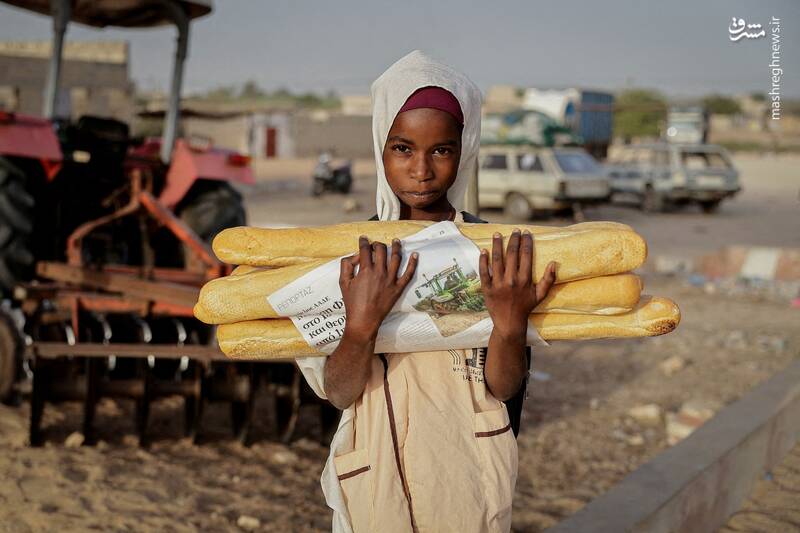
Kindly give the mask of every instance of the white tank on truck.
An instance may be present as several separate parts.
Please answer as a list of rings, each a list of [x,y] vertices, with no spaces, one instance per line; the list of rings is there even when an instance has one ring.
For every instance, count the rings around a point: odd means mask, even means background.
[[[600,159],[605,158],[612,139],[614,98],[612,94],[601,91],[576,88],[558,89],[547,89],[527,88],[524,93],[522,105],[524,109],[543,113],[568,129],[581,139],[582,146],[595,157]]]

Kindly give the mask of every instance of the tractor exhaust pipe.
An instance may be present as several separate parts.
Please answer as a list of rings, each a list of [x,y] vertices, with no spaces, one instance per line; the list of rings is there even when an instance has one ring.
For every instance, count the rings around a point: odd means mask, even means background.
[[[53,21],[53,36],[51,53],[46,84],[44,94],[43,109],[42,113],[45,118],[53,119],[54,118],[63,53],[63,43],[67,27],[71,14],[71,4],[70,0],[50,0],[50,8]]]
[[[180,118],[180,106],[184,67],[184,62],[187,56],[188,48],[190,18],[180,3],[170,0],[163,0],[163,4],[176,26],[178,33],[176,41],[176,46],[167,112],[165,117],[160,156],[163,164],[169,164],[177,134],[178,125]]]

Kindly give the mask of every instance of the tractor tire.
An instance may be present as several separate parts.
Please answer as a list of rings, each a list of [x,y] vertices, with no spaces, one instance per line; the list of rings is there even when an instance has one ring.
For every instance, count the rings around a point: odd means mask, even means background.
[[[13,318],[0,308],[0,401],[5,402],[11,400],[13,394],[19,366],[22,359],[22,352],[24,348],[24,344],[17,327]]]
[[[32,250],[31,236],[33,229],[33,215],[34,199],[25,188],[26,176],[22,171],[5,158],[0,157],[0,296],[8,296],[17,282],[30,280],[33,274],[34,258]]]
[[[242,226],[246,224],[246,215],[241,195],[227,182],[212,180],[204,180],[196,184],[183,202],[178,214],[179,218],[193,230],[203,241],[210,243],[218,232],[231,227]]]

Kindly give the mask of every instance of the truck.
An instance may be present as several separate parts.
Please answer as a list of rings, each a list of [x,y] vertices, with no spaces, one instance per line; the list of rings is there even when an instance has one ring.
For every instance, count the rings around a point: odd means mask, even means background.
[[[608,148],[612,140],[614,95],[603,91],[576,88],[560,89],[545,89],[527,88],[524,93],[522,107],[526,110],[540,112],[551,118],[557,123],[564,126],[574,135],[580,139],[580,145],[596,158],[603,159],[607,156]]]

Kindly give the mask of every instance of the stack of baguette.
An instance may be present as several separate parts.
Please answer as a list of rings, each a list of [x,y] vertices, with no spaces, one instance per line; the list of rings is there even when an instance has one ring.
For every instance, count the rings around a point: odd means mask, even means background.
[[[646,242],[627,225],[611,222],[588,222],[565,227],[458,223],[459,230],[480,248],[491,249],[493,234],[502,233],[505,244],[514,229],[529,230],[534,236],[533,278],[539,281],[549,261],[557,262],[557,279],[547,298],[537,306],[529,320],[544,340],[574,340],[661,335],[672,331],[680,321],[680,311],[673,302],[665,298],[641,295],[641,279],[630,272],[643,264],[647,253]],[[325,354],[308,345],[289,318],[280,317],[266,299],[270,294],[334,258],[357,252],[359,235],[386,243],[412,235],[431,223],[420,221],[383,221],[338,224],[329,226],[279,229],[240,227],[224,230],[213,240],[213,250],[221,261],[238,266],[229,276],[212,280],[202,288],[194,313],[202,322],[219,325],[217,333],[220,348],[228,357],[246,359],[270,359]]]

